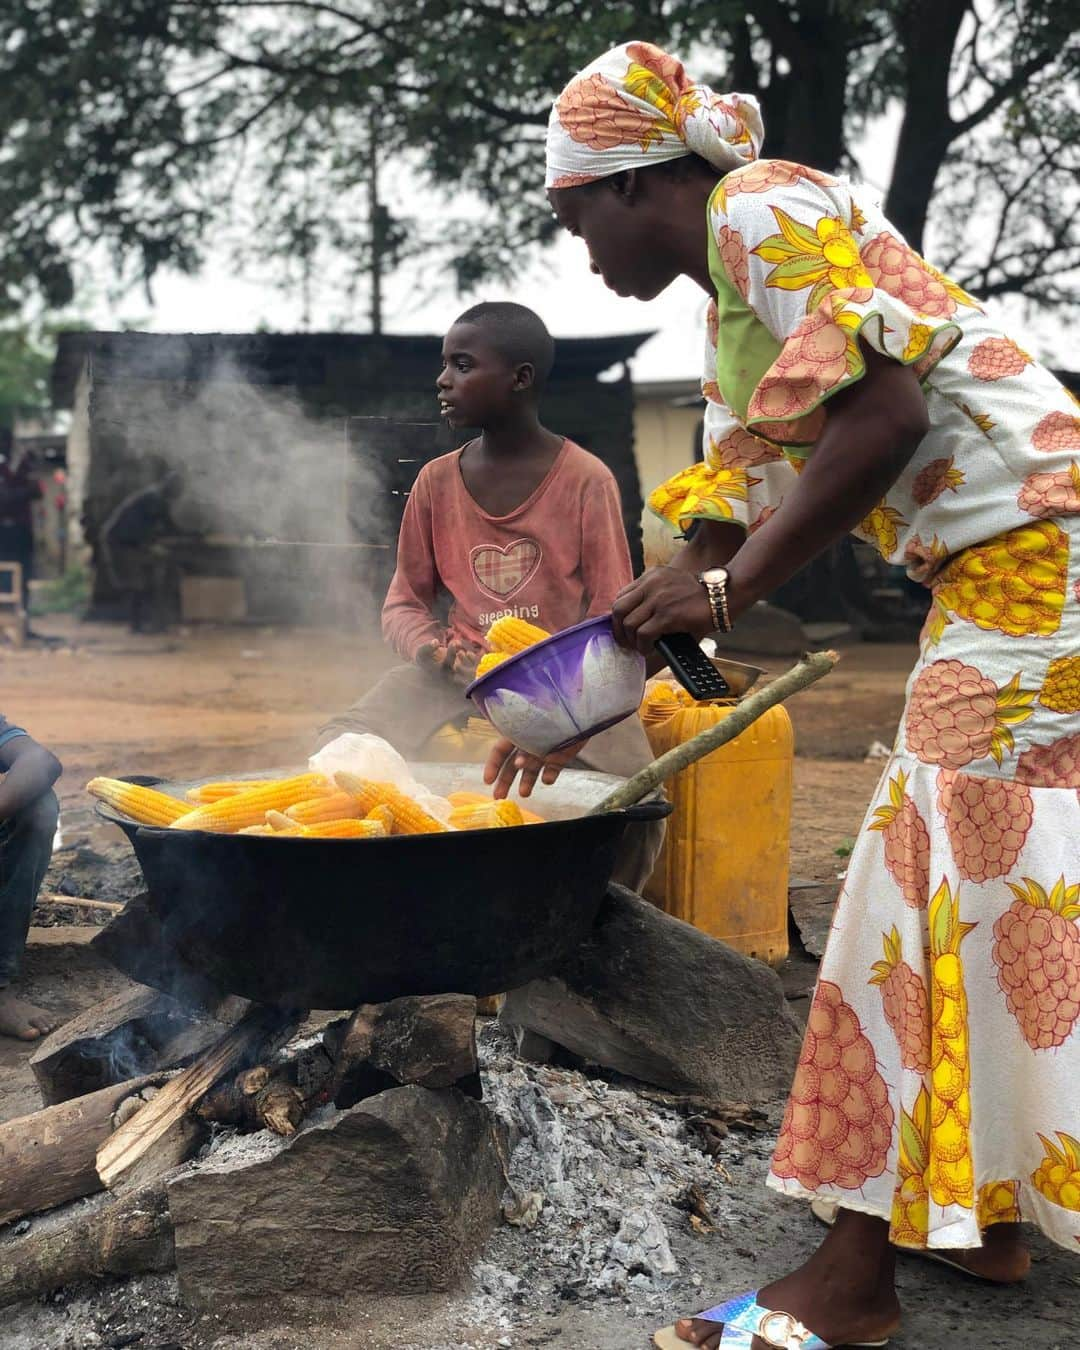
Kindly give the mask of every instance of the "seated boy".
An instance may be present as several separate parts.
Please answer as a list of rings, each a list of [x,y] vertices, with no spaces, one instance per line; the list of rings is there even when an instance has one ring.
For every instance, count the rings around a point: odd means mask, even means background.
[[[408,758],[416,756],[434,732],[453,720],[463,725],[471,711],[461,692],[474,676],[487,628],[500,616],[512,614],[553,632],[607,611],[632,574],[617,485],[610,471],[595,456],[540,424],[537,406],[554,359],[554,343],[538,315],[512,303],[484,303],[465,312],[452,326],[443,342],[443,368],[436,385],[441,412],[452,427],[479,427],[481,434],[462,448],[424,465],[408,499],[400,531],[396,570],[383,607],[383,635],[408,665],[392,669],[370,692],[320,730],[320,747],[344,732],[369,732],[383,737]],[[627,777],[652,758],[640,723],[634,717],[589,742],[577,764]],[[663,836],[663,822],[630,830],[616,878],[639,891],[648,878]],[[451,602],[446,625],[436,617],[436,605],[445,597]]]
[[[20,728],[10,725],[0,713],[0,842],[0,1036],[33,1041],[52,1029],[56,1020],[46,1011],[16,997],[12,984],[18,974],[34,904],[51,857],[58,816],[58,805],[52,787],[62,772],[61,762]]]

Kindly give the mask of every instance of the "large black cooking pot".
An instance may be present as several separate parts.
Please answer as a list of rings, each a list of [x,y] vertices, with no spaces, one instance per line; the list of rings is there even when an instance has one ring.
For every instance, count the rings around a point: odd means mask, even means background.
[[[555,787],[538,791],[534,804],[548,822],[536,826],[370,840],[271,838],[139,827],[104,805],[99,813],[125,830],[142,868],[162,943],[183,964],[223,991],[267,1003],[310,1008],[345,1008],[411,994],[454,992],[489,995],[552,973],[578,947],[593,923],[625,832],[667,815],[669,805],[653,800],[617,813],[587,815],[620,781],[601,774],[566,770]],[[415,776],[438,793],[482,789],[478,767],[462,765],[414,765]],[[181,796],[191,783],[159,782],[160,789]]]

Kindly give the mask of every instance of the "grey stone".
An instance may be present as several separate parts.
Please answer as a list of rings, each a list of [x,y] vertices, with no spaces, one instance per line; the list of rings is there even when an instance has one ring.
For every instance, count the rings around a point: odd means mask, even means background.
[[[730,1100],[767,1101],[788,1090],[801,1042],[800,1024],[786,1005],[780,981],[773,970],[657,909],[614,883],[609,889],[590,939],[556,977],[534,982],[509,994],[500,1019],[511,1028],[524,1028],[549,1038],[584,1059],[672,1091]]]
[[[486,1241],[499,1216],[504,1180],[505,1132],[484,1105],[454,1090],[437,1091],[410,1086],[391,1089],[309,1127],[281,1150],[245,1166],[215,1168],[212,1159],[169,1182],[168,1195],[175,1232],[177,1273],[185,1302],[225,1318],[238,1311],[245,1322],[283,1316],[318,1303],[335,1304],[349,1294],[408,1294],[447,1290],[459,1282]]]

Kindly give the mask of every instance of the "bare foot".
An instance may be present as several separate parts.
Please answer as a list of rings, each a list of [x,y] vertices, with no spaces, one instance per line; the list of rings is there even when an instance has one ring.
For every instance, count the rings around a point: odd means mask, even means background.
[[[788,1312],[830,1345],[857,1345],[884,1341],[899,1327],[900,1310],[894,1287],[894,1257],[888,1242],[887,1223],[845,1210],[819,1249],[801,1269],[758,1292],[758,1301],[763,1307]],[[721,1324],[684,1317],[674,1327],[679,1338],[707,1350],[716,1350],[721,1341]],[[754,1336],[752,1350],[769,1350],[767,1343]]]
[[[991,1226],[984,1231],[982,1247],[968,1250],[948,1251],[947,1257],[971,1274],[985,1280],[1002,1284],[1018,1283],[1028,1275],[1031,1265],[1030,1253],[1022,1238],[1021,1225],[1004,1223]]]
[[[0,1035],[24,1041],[34,1041],[53,1030],[59,1021],[54,1014],[16,996],[12,989],[5,987],[0,990]]]

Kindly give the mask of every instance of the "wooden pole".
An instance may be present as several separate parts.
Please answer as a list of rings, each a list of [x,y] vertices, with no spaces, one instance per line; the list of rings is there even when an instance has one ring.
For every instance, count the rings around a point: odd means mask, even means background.
[[[820,679],[832,670],[840,658],[835,650],[809,654],[788,671],[760,690],[741,701],[726,718],[661,756],[629,779],[594,808],[591,815],[624,809],[641,800],[677,773],[738,736],[768,710]]]

